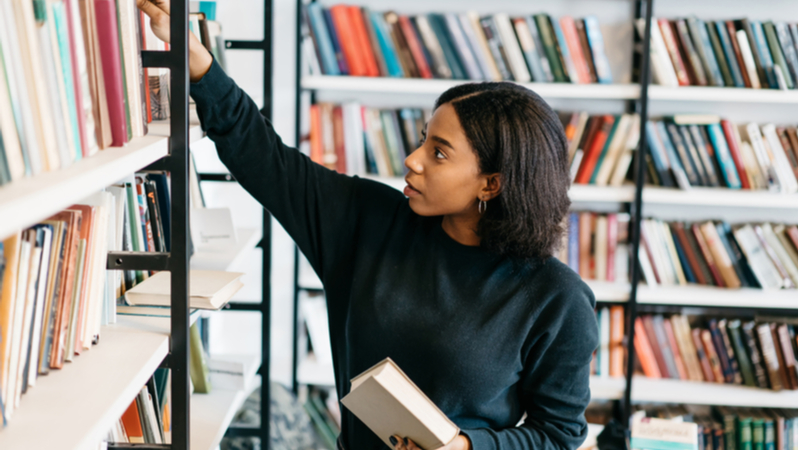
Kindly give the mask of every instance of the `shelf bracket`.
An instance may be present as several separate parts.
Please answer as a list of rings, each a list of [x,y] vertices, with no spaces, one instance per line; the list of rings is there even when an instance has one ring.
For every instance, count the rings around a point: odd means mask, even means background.
[[[146,51],[141,51],[142,65],[145,68],[171,68],[174,64],[174,58],[172,55],[171,51]]]
[[[169,269],[170,253],[146,252],[109,252],[107,256],[107,264],[106,268],[109,270],[139,270],[162,271]]]

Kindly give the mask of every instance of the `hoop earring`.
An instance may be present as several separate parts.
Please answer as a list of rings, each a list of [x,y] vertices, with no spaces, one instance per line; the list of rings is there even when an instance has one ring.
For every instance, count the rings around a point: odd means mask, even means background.
[[[487,206],[486,202],[483,200],[479,200],[478,207],[478,211],[480,215],[483,215],[485,213]]]

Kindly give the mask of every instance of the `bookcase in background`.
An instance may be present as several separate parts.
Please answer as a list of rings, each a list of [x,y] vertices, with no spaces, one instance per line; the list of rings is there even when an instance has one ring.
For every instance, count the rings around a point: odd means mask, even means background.
[[[420,2],[387,5],[381,2],[357,2],[361,5],[383,11],[396,7],[400,13],[417,13],[476,10],[482,13],[509,12],[521,15],[544,11],[555,16],[596,14],[599,18],[613,72],[613,84],[522,83],[542,96],[557,110],[587,111],[591,114],[645,113],[647,120],[678,114],[715,114],[736,123],[755,123],[797,124],[797,90],[756,89],[691,86],[672,87],[651,84],[650,76],[641,84],[635,78],[650,65],[640,57],[645,45],[633,31],[634,20],[640,17],[649,19],[644,9],[648,1],[610,3],[604,2],[561,2],[545,5],[503,2],[488,6],[471,2],[441,2],[433,6]],[[644,185],[644,165],[633,168],[635,185],[626,184],[615,188],[574,184],[570,191],[574,209],[601,212],[628,212],[631,217],[630,235],[635,243],[632,254],[637,255],[641,218],[696,222],[713,220],[737,223],[758,221],[797,224],[797,192],[782,193],[701,187],[684,190]],[[611,283],[589,281],[599,303],[621,303],[627,305],[627,320],[632,326],[639,308],[647,313],[678,312],[685,308],[711,315],[719,313],[745,315],[797,315],[797,290],[728,289],[697,285],[648,286],[625,282]],[[297,143],[308,131],[308,124],[302,125],[301,112],[310,104],[321,102],[343,104],[352,101],[374,108],[429,108],[437,96],[450,87],[469,80],[314,75],[298,71],[297,86]],[[675,402],[797,408],[797,398],[792,391],[773,392],[732,385],[633,377],[631,364],[627,379],[591,377],[593,399],[629,399],[635,402]],[[763,9],[743,0],[728,2],[723,10],[716,3],[682,0],[675,2],[653,2],[653,16],[666,18],[697,16],[704,20],[725,20],[740,17],[761,21],[797,17],[797,3],[778,2]],[[301,359],[306,340],[300,304],[306,293],[322,292],[322,284],[296,249],[295,292],[295,339],[293,369],[293,386],[296,392],[302,384],[333,386],[333,368],[319,360]],[[301,11],[298,7],[298,34],[297,57],[308,54],[303,43]],[[368,176],[400,189],[405,185],[402,178]],[[639,155],[648,150],[643,131],[638,145]],[[636,280],[640,269],[634,257],[629,263]],[[329,7],[337,2],[324,1],[322,6]],[[634,355],[631,338],[628,355]]]

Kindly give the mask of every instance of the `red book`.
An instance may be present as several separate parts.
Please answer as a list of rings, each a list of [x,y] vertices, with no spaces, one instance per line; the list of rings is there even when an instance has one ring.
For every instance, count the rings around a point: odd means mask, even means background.
[[[714,284],[719,287],[726,287],[721,274],[715,262],[709,247],[701,230],[699,224],[692,224],[692,231],[699,246],[703,257],[707,264],[714,280]]]
[[[711,382],[715,382],[716,380],[710,361],[705,351],[705,347],[701,338],[702,329],[694,328],[691,332],[692,340],[698,355],[698,357],[705,381]]]
[[[355,76],[368,76],[368,71],[367,64],[359,49],[359,44],[354,27],[351,23],[350,14],[346,5],[339,4],[330,8],[330,12],[333,20],[335,30],[334,31],[338,37],[346,61],[350,70],[350,75]]]
[[[618,223],[616,214],[607,214],[607,226],[608,230],[607,237],[607,259],[606,266],[607,270],[605,280],[611,282],[615,281],[615,264],[618,235]]]
[[[80,23],[80,17],[76,17],[72,14],[73,8],[72,3],[78,0],[65,0],[65,5],[69,38],[69,44],[71,56],[71,64],[73,76],[73,83],[79,135],[81,146],[81,152],[84,157],[89,156],[89,152],[88,139],[86,135],[85,116],[84,112],[82,82],[78,60],[75,39],[75,30],[74,32],[75,22]],[[86,68],[86,62],[84,57],[84,71]]]
[[[663,326],[669,345],[680,379],[685,380],[689,379],[688,372],[677,343],[677,340],[670,320],[663,320]]]
[[[119,147],[127,143],[127,127],[124,100],[123,78],[121,64],[120,46],[118,39],[117,12],[115,0],[95,0],[96,23],[98,35],[98,43],[101,55],[103,74],[106,90],[112,136],[112,146]]]
[[[593,137],[584,154],[583,159],[576,175],[575,182],[581,184],[587,184],[591,178],[598,160],[607,140],[615,119],[613,115],[605,115],[600,118],[600,126]]]
[[[421,44],[411,23],[408,16],[402,15],[398,16],[400,27],[411,52],[413,58],[422,78],[433,78],[433,75],[428,65],[423,52]]]
[[[646,333],[640,316],[635,319],[634,332],[634,347],[639,360],[645,375],[650,378],[661,378],[661,373],[651,346],[646,336]]]
[[[658,24],[671,60],[674,66],[677,78],[680,86],[687,86],[691,84],[691,82],[685,65],[681,57],[677,41],[674,36],[670,22],[666,19],[658,19]]]
[[[75,337],[74,342],[74,354],[81,354],[84,344],[81,329],[85,327],[85,321],[87,320],[88,306],[91,294],[88,277],[91,270],[87,263],[81,276],[81,289],[79,295],[75,298],[79,301],[78,308],[77,320],[73,329]],[[91,237],[94,233],[95,220],[94,222],[95,207],[86,205],[71,205],[68,210],[81,211],[82,220],[78,239],[86,241],[85,247],[86,261],[88,262],[89,256],[93,250]]]
[[[746,88],[751,88],[752,86],[747,69],[744,63],[743,58],[736,35],[736,29],[734,21],[726,21],[726,26],[734,53],[743,78],[743,81]]]
[[[725,135],[732,158],[742,185],[742,189],[751,189],[744,165],[738,140],[736,137],[735,131],[731,122],[723,118],[720,123]]]
[[[367,76],[378,77],[380,73],[377,63],[374,51],[372,49],[361,9],[357,6],[348,6],[348,12],[350,16],[350,21],[355,37],[358,51],[362,59],[366,64],[366,71]]]
[[[336,171],[343,174],[347,174],[347,164],[345,147],[344,136],[343,114],[341,106],[334,107],[332,112],[333,132],[335,153],[337,157],[336,164]]]
[[[560,19],[560,23],[568,48],[569,52],[574,64],[577,74],[579,83],[584,84],[592,83],[591,77],[588,64],[584,58],[582,49],[576,25],[574,19],[569,16],[564,16]]]
[[[653,350],[653,353],[661,374],[663,378],[671,378],[664,354],[663,354],[657,338],[651,314],[642,316],[642,321],[648,342]]]
[[[323,153],[324,155],[322,140],[322,130],[319,106],[315,104],[310,106],[309,114],[310,118],[310,130],[309,134],[310,148],[310,157],[312,161],[323,165]]]

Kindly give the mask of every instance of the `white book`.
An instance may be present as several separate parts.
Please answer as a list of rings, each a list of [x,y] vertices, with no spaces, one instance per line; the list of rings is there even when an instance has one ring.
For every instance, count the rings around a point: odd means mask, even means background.
[[[445,13],[444,17],[450,36],[453,40],[454,47],[460,58],[467,73],[469,78],[473,80],[482,80],[488,78],[488,75],[483,73],[482,69],[479,65],[465,36],[462,29],[457,15],[453,13]]]
[[[368,427],[387,445],[393,448],[388,438],[395,434],[412,439],[420,448],[439,448],[451,442],[460,433],[458,428],[403,372],[389,357],[351,380],[351,390],[340,402],[346,407]]]
[[[756,278],[763,289],[780,289],[783,284],[783,279],[767,255],[765,250],[761,245],[751,225],[748,224],[734,230],[734,235],[752,270]]]
[[[106,270],[106,256],[109,250],[109,236],[114,234],[115,230],[110,229],[109,225],[113,196],[110,192],[100,191],[82,200],[79,204],[95,206],[95,224],[93,228],[92,241],[90,248],[91,254],[86,256],[90,259],[87,266],[89,273],[88,288],[90,293],[88,310],[81,330],[83,338],[84,349],[90,348],[94,337],[99,335],[100,329],[103,319],[104,303],[107,303],[105,296],[105,286],[110,272],[119,272]]]
[[[38,374],[39,360],[39,352],[44,314],[51,266],[51,246],[53,239],[53,231],[46,227],[42,229],[44,234],[40,261],[38,269],[38,276],[36,284],[36,297],[32,320],[33,326],[31,337],[30,351],[28,353],[29,362],[28,385],[34,386]]]
[[[361,116],[361,105],[356,102],[349,102],[342,105],[344,140],[345,150],[348,174],[355,175],[362,175],[367,173],[365,157],[363,122]]]
[[[7,88],[8,84],[4,70],[0,66],[0,133],[2,133],[7,166],[12,181],[19,179],[24,176],[25,168],[21,145],[14,116],[14,111],[10,93]],[[0,19],[0,45],[2,45],[3,26],[2,19]],[[11,62],[7,59],[0,64],[4,65]],[[2,10],[2,3],[0,3],[0,13]]]
[[[763,173],[761,171],[756,157],[753,148],[748,141],[739,139],[740,150],[745,171],[751,186],[753,190],[767,189],[767,183]],[[739,136],[738,127],[733,126],[736,136]]]
[[[594,247],[595,273],[594,279],[604,281],[606,280],[607,270],[608,248],[608,218],[604,215],[598,215],[595,220]]]
[[[676,73],[656,20],[654,17],[651,22],[650,53],[652,72],[657,83],[664,86],[675,87],[679,86]],[[637,19],[636,23],[640,36],[644,36],[645,28],[645,19]]]
[[[328,315],[326,302],[323,296],[312,297],[305,295],[301,297],[301,311],[307,327],[315,357],[318,362],[328,364],[332,363],[332,350],[328,322]]]
[[[31,335],[30,331],[35,308],[37,280],[41,264],[42,248],[36,245],[37,237],[37,232],[31,229],[24,232],[28,234],[31,245],[31,256],[28,277],[26,281],[26,292],[23,312],[22,327],[18,330],[21,334],[19,346],[19,361],[17,366],[15,400],[15,406],[18,408],[22,393],[23,386],[27,381],[25,371]]]
[[[798,267],[786,249],[782,244],[774,232],[771,225],[768,223],[764,223],[761,227],[762,232],[767,243],[770,246],[777,256],[780,262],[786,270],[795,288],[798,286]]]
[[[515,81],[520,82],[531,82],[531,77],[514,32],[508,14],[502,13],[498,13],[493,16],[507,58]]]
[[[68,86],[63,75],[64,71],[63,63],[59,47],[58,34],[55,16],[52,9],[48,4],[47,11],[47,25],[49,32],[51,53],[51,57],[57,74],[56,80],[57,86],[57,94],[60,100],[60,113],[64,122],[64,129],[67,146],[67,158],[74,162],[80,159],[82,154],[80,149],[76,145],[78,139],[72,126],[67,92],[73,90],[73,86]]]
[[[480,17],[478,13],[474,11],[468,11],[465,14],[474,35],[478,42],[478,47],[474,48],[476,53],[481,53],[483,57],[488,63],[488,67],[490,71],[490,80],[497,81],[502,81],[502,76],[491,52],[481,24],[480,23]]]
[[[604,307],[600,309],[598,322],[600,342],[597,355],[599,374],[602,377],[609,377],[610,366],[609,362],[610,328],[610,312],[608,307]]]
[[[579,115],[576,128],[573,137],[569,143],[568,148],[568,160],[572,161],[576,152],[578,151],[578,147],[580,144],[581,138],[583,134],[589,119],[589,114],[585,111],[581,111]],[[574,179],[574,175],[573,175],[571,179]]]
[[[13,316],[11,328],[9,332],[10,354],[8,365],[8,382],[5,388],[4,398],[6,416],[9,420],[18,403],[16,401],[16,391],[17,381],[19,376],[18,372],[19,358],[21,346],[22,332],[27,295],[27,285],[33,250],[30,242],[26,240],[24,234],[21,240],[20,254],[19,263],[17,271],[17,285],[16,296],[13,306]]]
[[[41,26],[39,29],[39,38],[41,46],[41,57],[46,78],[50,109],[54,112],[54,128],[61,167],[65,169],[75,161],[70,151],[69,143],[67,139],[67,126],[63,112],[66,110],[64,105],[62,104],[63,100],[60,94],[59,81],[63,86],[63,80],[60,73],[60,68],[56,67],[49,26]]]
[[[675,246],[669,227],[666,223],[667,222],[660,221],[656,222],[660,227],[662,241],[665,242],[672,266],[677,278],[678,285],[686,285],[687,283]]]
[[[608,146],[607,154],[604,157],[595,179],[595,184],[600,186],[607,185],[613,169],[617,161],[620,154],[627,143],[629,132],[633,117],[629,114],[622,114],[620,118],[611,141]]]
[[[235,272],[212,271],[202,270],[191,270],[189,276],[190,308],[211,309],[219,309],[243,286],[239,279],[243,274]],[[143,305],[150,306],[171,306],[170,272],[163,271],[157,273],[146,280],[138,284],[125,293],[125,298],[128,303],[135,306]]]
[[[761,88],[759,79],[754,59],[754,56],[748,41],[747,35],[745,30],[738,30],[736,33],[736,38],[740,48],[740,51],[752,88],[757,89]]]
[[[131,134],[134,138],[144,136],[143,98],[139,82],[143,76],[143,69],[140,57],[140,44],[137,38],[136,20],[138,16],[138,11],[134,0],[117,0],[118,10],[120,44],[122,49],[121,56],[123,60],[126,92],[128,100],[127,108],[130,116]]]
[[[471,20],[467,14],[462,13],[456,16],[459,22],[467,41],[468,46],[474,54],[475,59],[483,75],[483,79],[488,80],[500,80],[501,78],[495,78],[496,74],[499,77],[499,72],[494,64],[493,60],[489,59],[489,55],[482,51],[480,38],[475,33]]]
[[[638,258],[640,265],[642,269],[642,273],[645,280],[646,286],[657,286],[658,284],[649,258],[647,254],[647,251],[644,246],[640,246],[638,253]]]
[[[764,175],[769,191],[777,191],[781,190],[780,180],[772,164],[772,160],[765,145],[759,128],[756,123],[751,123],[743,125],[746,134],[752,147],[760,168]]]
[[[786,193],[796,193],[798,189],[798,183],[784,149],[777,134],[776,128],[774,124],[766,124],[761,127],[763,135],[770,147],[776,173],[780,180],[782,191]]]
[[[322,75],[322,72],[315,48],[311,37],[304,37],[302,43],[303,57],[305,69],[304,74],[315,76]]]

